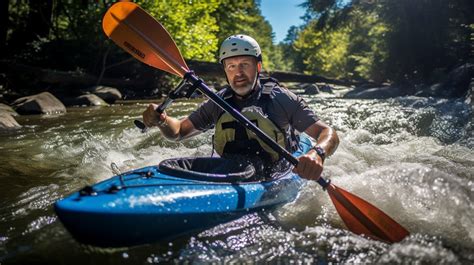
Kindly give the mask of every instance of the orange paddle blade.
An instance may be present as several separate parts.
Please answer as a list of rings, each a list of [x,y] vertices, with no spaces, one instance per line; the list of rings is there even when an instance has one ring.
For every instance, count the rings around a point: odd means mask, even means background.
[[[376,239],[392,243],[401,241],[410,234],[407,230],[382,211],[364,200],[332,184],[331,184],[326,188],[335,206],[337,211],[348,228],[351,231],[357,234],[363,234]]]
[[[119,46],[139,60],[151,66],[181,77],[189,70],[177,46],[172,38],[165,28],[155,19],[135,3],[129,2],[117,2],[109,8],[104,16],[102,25],[105,34]]]

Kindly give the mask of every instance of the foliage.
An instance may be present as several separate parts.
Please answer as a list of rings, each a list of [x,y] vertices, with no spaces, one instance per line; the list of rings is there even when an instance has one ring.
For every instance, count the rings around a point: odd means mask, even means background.
[[[372,79],[378,81],[390,80],[433,81],[438,77],[432,75],[442,69],[447,70],[470,59],[470,50],[473,19],[474,2],[466,0],[380,0],[376,1],[358,0],[307,0],[303,5],[306,9],[306,23],[291,43],[293,62],[300,62],[303,57],[304,71],[310,73],[317,73],[334,77],[359,78]]]
[[[471,43],[469,38],[472,33],[468,26],[474,23],[473,16],[474,2],[467,0],[419,0],[415,1],[405,0],[381,0],[379,12],[381,18],[390,26],[390,30],[386,36],[387,49],[388,55],[387,61],[392,62],[385,65],[386,75],[394,79],[423,80],[430,79],[431,75],[436,69],[451,68],[466,61],[469,57]]]
[[[281,63],[281,53],[279,53],[279,49],[273,45],[273,36],[271,24],[263,18],[260,10],[259,3],[255,1],[244,1],[220,0],[220,7],[212,14],[216,18],[219,29],[218,35],[219,43],[229,36],[237,34],[245,34],[250,36],[257,40],[262,50],[263,58],[263,67],[268,70],[278,68]]]
[[[304,62],[303,54],[297,50],[293,44],[296,40],[302,29],[299,27],[293,26],[288,30],[286,38],[282,42],[277,45],[280,50],[282,58],[284,58],[284,67],[280,68],[280,70],[283,70],[299,72],[304,72],[305,67]]]
[[[149,1],[142,0],[137,2],[153,16],[164,25],[166,29],[170,32],[185,58],[203,61],[212,61],[214,60],[218,42],[217,37],[217,33],[219,29],[215,18],[211,14],[219,7],[219,3],[216,1]]]
[[[105,9],[104,5],[97,2],[86,4],[76,1],[54,1],[45,1],[51,4],[42,6],[38,16],[42,18],[31,19],[32,9],[31,3],[38,3],[42,1],[27,2],[23,1],[10,1],[9,12],[9,20],[12,25],[7,36],[7,47],[9,51],[8,55],[13,55],[13,59],[29,64],[62,70],[87,69],[93,69],[99,64],[101,59],[99,55],[105,48],[104,37],[99,22]],[[44,15],[51,11],[49,18]],[[33,24],[42,24],[42,26],[32,25]]]
[[[282,70],[302,72],[336,78],[367,79],[378,81],[425,80],[436,81],[440,73],[472,59],[472,46],[474,0],[306,0],[302,5],[306,10],[304,26],[290,28],[286,40],[275,45],[271,26],[261,13],[259,0],[235,1],[231,0],[187,1],[157,0],[153,1],[137,0],[138,3],[164,24],[177,43],[185,59],[216,62],[220,43],[227,37],[234,34],[246,34],[255,38],[262,48],[265,70]],[[0,6],[1,14],[8,14],[7,26],[0,27],[2,57],[16,60],[22,63],[62,70],[76,70],[97,74],[105,71],[108,76],[125,76],[140,79],[152,76],[152,70],[138,63],[120,64],[130,57],[105,38],[100,24],[104,11],[114,2],[110,0],[93,1],[47,0],[43,1],[9,0]]]
[[[315,73],[334,78],[365,79],[373,79],[380,80],[379,65],[385,58],[383,37],[387,30],[386,26],[378,17],[374,11],[360,6],[342,5],[340,1],[309,1],[304,4],[308,10],[308,22],[298,35],[293,43],[294,49],[303,54],[304,72]]]
[[[365,10],[361,8],[353,8],[350,14],[351,18],[350,23],[349,41],[348,54],[347,53],[348,60],[346,69],[347,73],[346,77],[356,79],[372,79],[378,82],[382,82],[384,78],[383,74],[380,70],[383,63],[387,58],[386,43],[383,38],[388,31],[388,27],[384,22],[380,20],[377,14],[371,10]]]
[[[35,64],[41,62],[46,63],[45,67],[52,67],[62,69],[69,69],[73,67],[80,67],[92,72],[97,71],[102,59],[103,54],[107,53],[111,62],[119,61],[124,59],[123,53],[105,41],[100,22],[107,7],[111,5],[113,1],[70,1],[64,0],[50,1],[43,1],[48,4],[39,11],[41,17],[49,21],[43,27],[47,34],[38,34],[37,30],[25,38],[25,32],[31,31],[33,23],[31,17],[33,5],[40,2],[31,1],[11,0],[8,9],[10,26],[6,40],[8,49],[18,51],[11,54],[20,54],[18,58],[23,61]],[[234,34],[247,34],[257,39],[262,48],[264,56],[264,64],[266,68],[273,68],[275,64],[272,56],[280,50],[273,45],[272,29],[268,21],[264,19],[261,13],[258,1],[241,1],[223,0],[201,1],[151,1],[139,0],[135,1],[149,12],[166,27],[176,42],[185,58],[189,60],[210,61],[217,61],[218,47],[223,39]],[[46,11],[51,12],[48,18],[44,18]]]
[[[343,29],[336,31],[317,31],[313,29],[316,26],[315,21],[309,24],[307,28],[302,31],[294,44],[296,51],[300,52],[304,58],[305,70],[306,73],[312,73],[316,72],[331,77],[340,77],[345,72],[343,68],[346,64],[347,59],[348,35],[347,30]]]

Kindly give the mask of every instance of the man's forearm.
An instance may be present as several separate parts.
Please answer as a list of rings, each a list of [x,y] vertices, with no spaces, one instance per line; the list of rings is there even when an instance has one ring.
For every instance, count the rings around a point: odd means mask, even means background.
[[[166,138],[171,140],[178,141],[182,140],[200,133],[201,131],[195,129],[193,124],[188,118],[184,118],[180,120],[172,117],[167,116],[163,123],[158,126]]]
[[[179,140],[181,137],[180,133],[181,121],[175,118],[167,116],[165,120],[162,124],[158,126],[162,133],[167,139],[175,141]]]
[[[336,150],[339,143],[339,139],[335,130],[320,120],[309,127],[305,132],[310,136],[317,141],[317,145],[323,148],[327,156],[332,155]]]
[[[339,139],[335,130],[329,127],[323,129],[316,140],[317,140],[317,144],[322,147],[325,151],[327,156],[329,156],[333,154],[337,148],[339,143]]]

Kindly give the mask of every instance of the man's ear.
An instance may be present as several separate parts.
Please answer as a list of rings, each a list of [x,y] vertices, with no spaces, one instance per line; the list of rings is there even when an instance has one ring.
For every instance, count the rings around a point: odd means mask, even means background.
[[[262,62],[257,62],[257,71],[260,72],[261,72],[262,66]]]

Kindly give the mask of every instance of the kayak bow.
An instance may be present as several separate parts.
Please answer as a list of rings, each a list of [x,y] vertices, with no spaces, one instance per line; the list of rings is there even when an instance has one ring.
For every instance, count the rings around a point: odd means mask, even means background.
[[[170,172],[162,167],[163,162],[158,166],[151,166],[135,170],[116,176],[92,186],[87,187],[55,203],[55,210],[59,218],[67,230],[81,243],[104,247],[119,247],[143,244],[176,237],[193,231],[205,229],[262,209],[270,208],[291,201],[296,198],[302,183],[301,179],[288,168],[285,172],[280,172],[279,177],[264,181],[250,181],[233,179],[230,183],[218,176],[214,181],[211,177],[204,177],[204,181],[194,177],[178,177],[164,172]],[[312,145],[308,137],[301,135],[300,148],[294,155],[300,155],[307,152]]]

